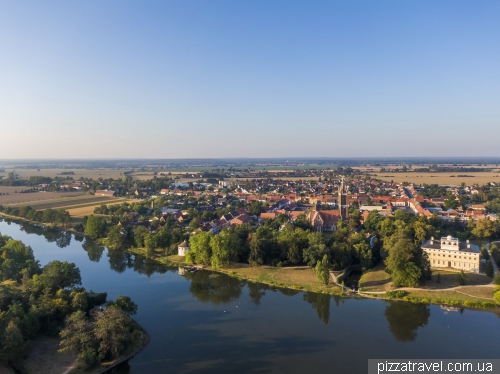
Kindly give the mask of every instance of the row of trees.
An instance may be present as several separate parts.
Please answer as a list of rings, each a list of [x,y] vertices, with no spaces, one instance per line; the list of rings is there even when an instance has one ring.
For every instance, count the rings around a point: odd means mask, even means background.
[[[347,226],[340,221],[338,230],[327,239],[323,233],[311,231],[310,227],[301,227],[303,223],[299,220],[293,224],[287,222],[279,230],[274,227],[275,222],[269,221],[256,229],[248,224],[241,225],[234,228],[227,228],[215,236],[208,232],[200,232],[190,237],[190,245],[191,249],[188,260],[201,264],[209,264],[215,268],[225,266],[232,262],[242,262],[254,265],[269,265],[278,266],[306,264],[312,268],[326,256],[329,266],[340,269],[359,262],[364,268],[370,268],[377,259],[378,253],[378,248],[371,248],[364,233],[358,232],[351,232]]]
[[[89,312],[94,306],[106,302],[106,293],[98,294],[81,288],[81,278],[79,269],[73,263],[53,261],[42,267],[34,258],[32,249],[21,242],[0,234],[0,318],[0,360],[6,364],[20,368],[22,359],[25,355],[28,341],[40,334],[51,335],[58,335],[68,317],[68,322],[63,334],[62,349],[73,349],[78,348],[69,344],[69,338],[74,336],[69,332],[72,328],[72,320],[86,320],[93,332],[94,351],[89,351],[87,346],[76,349],[81,367],[89,367],[96,364],[102,359],[114,358],[139,338],[140,333],[136,332],[128,313],[135,313],[137,307],[128,297],[120,297],[92,323],[88,318]],[[127,335],[123,332],[126,327]]]
[[[69,225],[71,217],[68,211],[61,209],[47,209],[42,211],[38,211],[34,209],[29,206],[18,208],[8,207],[4,207],[0,205],[0,212],[10,215],[27,219],[33,221],[44,223],[59,225],[66,227]]]

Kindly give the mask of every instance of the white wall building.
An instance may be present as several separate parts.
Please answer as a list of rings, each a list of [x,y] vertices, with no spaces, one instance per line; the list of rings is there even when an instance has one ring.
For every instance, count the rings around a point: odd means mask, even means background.
[[[435,240],[434,237],[422,244],[422,248],[428,255],[431,267],[438,268],[452,268],[472,272],[479,273],[480,257],[480,251],[478,246],[470,243],[468,239],[466,242],[460,242],[458,238],[453,238],[451,235],[446,237],[443,237],[439,240]]]

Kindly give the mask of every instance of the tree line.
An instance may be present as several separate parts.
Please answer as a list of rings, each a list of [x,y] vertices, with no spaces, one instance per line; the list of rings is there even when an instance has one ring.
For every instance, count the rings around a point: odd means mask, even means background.
[[[8,215],[24,218],[33,221],[57,225],[61,225],[65,227],[69,225],[71,218],[69,212],[65,210],[61,209],[48,209],[41,211],[36,210],[28,206],[18,208],[16,207],[4,207],[0,204],[0,211]]]

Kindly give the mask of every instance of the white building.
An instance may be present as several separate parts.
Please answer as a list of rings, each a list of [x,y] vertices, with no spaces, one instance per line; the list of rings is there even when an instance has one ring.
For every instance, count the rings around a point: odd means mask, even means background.
[[[439,240],[435,240],[434,237],[423,243],[422,248],[428,255],[431,267],[438,268],[452,268],[472,272],[479,273],[480,257],[480,251],[478,246],[470,243],[468,239],[465,243],[451,236],[443,237]]]
[[[191,250],[187,242],[185,241],[178,246],[178,255],[181,256],[186,256],[186,253],[190,251]]]

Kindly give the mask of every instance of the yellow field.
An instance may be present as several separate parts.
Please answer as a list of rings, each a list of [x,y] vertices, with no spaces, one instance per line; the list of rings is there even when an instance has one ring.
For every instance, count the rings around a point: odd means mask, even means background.
[[[420,184],[424,184],[459,185],[463,182],[467,185],[479,184],[480,186],[490,182],[494,182],[500,184],[500,173],[496,172],[481,172],[471,173],[467,172],[427,173],[416,173],[412,172],[408,173],[375,172],[369,174],[375,178],[380,179],[385,181],[406,182]],[[474,176],[472,177],[456,177],[462,174]],[[453,175],[457,176],[452,178]]]
[[[71,217],[83,217],[87,215],[93,214],[95,208],[101,206],[99,205],[106,204],[109,208],[109,206],[114,205],[121,204],[125,202],[131,203],[133,202],[137,202],[137,200],[131,199],[116,199],[112,200],[108,200],[93,204],[82,204],[82,206],[73,206],[62,208],[68,211]]]

